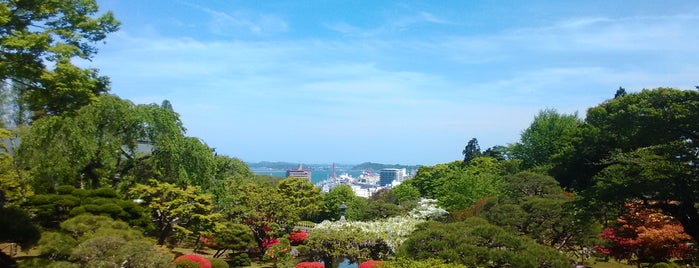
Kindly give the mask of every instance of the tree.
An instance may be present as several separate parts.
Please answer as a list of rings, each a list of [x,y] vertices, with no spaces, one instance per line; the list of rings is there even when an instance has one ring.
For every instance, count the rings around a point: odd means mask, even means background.
[[[624,96],[626,96],[626,89],[622,87],[618,87],[620,88],[616,90],[616,93],[614,93],[614,98],[617,99],[615,98],[620,98]]]
[[[199,139],[185,136],[185,130],[177,114],[153,104],[147,105],[135,105],[129,101],[123,100],[115,96],[105,95],[93,103],[83,107],[72,116],[53,116],[40,119],[34,122],[28,134],[24,135],[17,156],[23,167],[29,169],[33,179],[32,184],[37,191],[42,193],[51,192],[56,185],[73,185],[85,188],[114,187],[120,186],[124,188],[136,183],[146,183],[147,177],[181,185],[198,185],[208,190],[215,186],[213,180],[216,168],[213,151],[204,144]]]
[[[588,187],[580,187],[588,200],[592,211],[603,212],[618,208],[627,202],[633,200],[643,200],[646,208],[658,208],[665,214],[673,217],[682,224],[685,230],[695,241],[699,243],[699,172],[697,148],[699,148],[699,105],[699,92],[691,90],[679,90],[667,88],[659,88],[628,94],[622,98],[612,99],[588,110],[585,129],[580,144],[576,146],[576,152],[569,157],[565,167],[569,172],[565,174],[575,180],[575,184]]]
[[[521,133],[520,141],[512,146],[512,157],[522,160],[522,165],[525,169],[538,167],[547,170],[551,168],[552,159],[567,152],[572,149],[572,142],[578,135],[582,121],[578,119],[577,114],[568,115],[564,114],[559,114],[555,109],[546,109],[538,113],[529,127]]]
[[[24,168],[22,168],[13,154],[15,151],[19,142],[21,133],[27,130],[23,127],[12,131],[0,128],[0,140],[4,141],[0,145],[0,203],[8,202],[12,203],[23,200],[34,193],[29,185],[29,175]]]
[[[108,91],[108,80],[104,77],[99,77],[95,69],[81,69],[71,64],[70,59],[74,57],[89,59],[98,51],[93,44],[105,39],[108,33],[118,31],[119,23],[114,18],[111,11],[97,17],[92,17],[99,11],[95,0],[85,1],[0,1],[0,56],[0,81],[10,80],[25,90],[20,94],[29,104],[31,109],[38,112],[36,115],[54,115],[73,111],[93,101],[96,96]],[[53,70],[48,70],[47,65],[55,66]]]
[[[686,234],[680,223],[656,209],[644,209],[641,201],[625,203],[626,212],[618,218],[615,226],[607,228],[599,235],[608,242],[596,249],[600,252],[618,259],[636,261],[639,266],[643,262],[657,263],[676,258],[683,259],[688,251],[688,244],[691,240],[690,236]]]
[[[222,216],[217,213],[213,213],[213,203],[212,196],[201,193],[198,187],[192,186],[182,189],[172,184],[151,180],[148,185],[141,184],[137,184],[129,190],[129,197],[138,200],[148,207],[151,211],[152,218],[156,226],[155,231],[158,245],[163,245],[171,237],[177,233],[180,239],[189,237],[194,238],[198,241],[200,233],[213,232],[216,227],[216,223]]]
[[[248,181],[244,181],[239,185],[231,185],[229,197],[220,203],[225,205],[220,208],[229,220],[248,226],[252,230],[255,240],[258,245],[258,249],[263,249],[263,242],[265,239],[278,238],[286,234],[294,225],[299,219],[298,213],[295,209],[294,205],[288,203],[288,201],[276,188],[268,186],[262,186]]]
[[[23,249],[27,249],[32,245],[36,244],[40,237],[40,231],[31,221],[30,216],[24,211],[15,207],[4,207],[0,206],[0,225],[4,227],[0,229],[0,242],[4,243],[7,242],[19,244]]]
[[[533,239],[540,244],[573,254],[580,258],[587,258],[590,253],[584,250],[596,242],[596,235],[599,231],[598,226],[589,215],[574,206],[575,195],[563,191],[556,180],[550,176],[528,172],[522,172],[504,177],[504,186],[502,195],[494,200],[490,200],[481,214],[492,223],[512,232],[518,235],[525,235]]]
[[[317,187],[307,179],[303,178],[292,178],[290,177],[280,182],[277,186],[277,188],[282,197],[286,199],[288,203],[292,205],[294,210],[298,213],[300,220],[314,220],[320,212],[323,205],[323,199],[320,188]]]
[[[362,210],[361,206],[358,206],[357,202],[359,202],[360,197],[356,196],[350,186],[346,185],[341,185],[331,189],[328,193],[324,195],[324,204],[322,212],[322,219],[334,221],[339,220],[340,216],[339,206],[344,203],[348,208],[346,212],[347,219],[355,219],[349,216],[352,215],[360,215],[357,210]]]
[[[170,267],[172,256],[155,247],[151,241],[143,237],[142,233],[139,229],[134,229],[124,222],[114,220],[106,216],[96,216],[88,214],[84,214],[61,222],[59,231],[45,232],[38,243],[38,249],[42,256],[50,260],[65,261],[70,261],[84,267],[159,267]],[[39,262],[36,266],[50,266],[50,262],[44,263]]]
[[[213,255],[214,259],[219,257],[228,250],[231,250],[233,255],[245,253],[256,246],[253,233],[248,226],[231,222],[226,222],[224,227],[214,233],[212,244],[214,245],[210,246],[218,251]]]
[[[398,258],[408,258],[417,260],[440,259],[447,263],[460,264],[470,267],[570,267],[567,258],[553,249],[534,243],[530,238],[513,235],[499,227],[489,224],[483,219],[474,217],[462,222],[447,223],[431,222],[422,224],[402,245],[398,251]]]
[[[481,155],[480,145],[479,147],[477,138],[472,138],[465,147],[462,153],[464,156],[463,164],[466,165],[473,159]]]
[[[42,227],[48,229],[57,229],[60,223],[71,217],[83,214],[89,214],[109,216],[117,220],[121,220],[126,222],[133,226],[142,228],[148,230],[150,227],[150,218],[146,211],[131,200],[125,200],[119,197],[114,189],[109,188],[91,189],[93,190],[76,189],[74,186],[56,186],[56,194],[40,194],[29,197],[22,205],[25,209],[33,215],[33,220]]]
[[[386,257],[390,251],[387,243],[382,239],[375,235],[351,226],[344,226],[340,228],[324,229],[315,229],[310,231],[306,244],[307,251],[303,252],[303,258],[309,260],[321,260],[325,263],[325,267],[336,267],[342,259],[347,259],[353,263],[362,261],[382,259]]]

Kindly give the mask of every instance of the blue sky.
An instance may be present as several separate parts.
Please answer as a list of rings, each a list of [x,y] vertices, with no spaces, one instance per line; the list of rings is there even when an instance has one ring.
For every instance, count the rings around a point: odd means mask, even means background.
[[[313,163],[353,163],[370,162],[432,165],[462,158],[461,151],[470,138],[477,137],[482,148],[516,142],[540,109],[553,108],[563,113],[578,113],[583,118],[587,109],[612,97],[619,85],[631,92],[663,86],[690,89],[699,83],[699,4],[695,1],[312,1],[233,1],[97,0],[102,10],[111,10],[122,23],[121,31],[111,35],[92,61],[84,64],[112,78],[112,93],[137,103],[159,103],[168,98],[181,116],[190,136],[199,137],[218,152],[252,162],[265,160]]]

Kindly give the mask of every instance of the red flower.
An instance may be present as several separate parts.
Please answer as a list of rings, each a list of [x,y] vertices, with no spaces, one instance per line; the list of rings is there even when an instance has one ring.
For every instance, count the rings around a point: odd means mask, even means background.
[[[363,262],[359,264],[358,268],[378,268],[383,267],[381,261],[375,260],[371,260],[369,261]]]
[[[183,255],[177,258],[172,262],[177,265],[178,264],[187,261],[196,263],[200,264],[195,268],[211,268],[211,264],[209,260],[200,256],[191,254],[187,254],[189,255]]]
[[[296,265],[295,268],[324,268],[324,266],[322,263],[318,262],[301,262]]]
[[[306,239],[308,235],[306,231],[294,231],[289,234],[289,238],[290,242],[294,245],[298,245],[303,243]]]

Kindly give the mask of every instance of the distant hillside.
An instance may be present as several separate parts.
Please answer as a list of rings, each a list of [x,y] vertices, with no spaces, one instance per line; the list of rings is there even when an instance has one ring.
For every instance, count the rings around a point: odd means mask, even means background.
[[[387,168],[399,168],[397,169],[405,168],[408,170],[414,170],[418,169],[421,165],[411,165],[389,164],[384,164],[368,162],[366,162],[352,167],[353,170],[365,170],[370,169],[376,171]]]
[[[251,163],[247,163],[250,169],[269,169],[282,170],[293,169],[297,169],[299,165],[299,163],[282,162],[275,162],[261,161],[263,162]]]

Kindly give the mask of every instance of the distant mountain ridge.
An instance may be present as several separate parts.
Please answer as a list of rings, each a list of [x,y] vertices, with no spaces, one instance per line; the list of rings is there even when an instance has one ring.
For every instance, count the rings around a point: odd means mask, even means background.
[[[389,168],[395,168],[400,169],[404,168],[408,170],[417,170],[422,165],[412,165],[390,164],[384,164],[368,162],[364,162],[364,163],[352,167],[353,170],[365,170],[369,169],[374,170],[379,170]]]
[[[346,164],[336,164],[336,167],[345,169],[350,170],[365,170],[369,169],[377,171],[386,168],[405,168],[409,170],[417,169],[422,165],[411,165],[389,164],[384,164],[368,162],[363,163],[358,165]],[[271,169],[278,170],[297,169],[300,163],[284,162],[260,161],[262,162],[246,162],[250,169],[256,170],[263,169]],[[323,169],[328,167],[333,164],[326,164],[302,163],[304,168],[308,168],[312,169],[319,168]]]

